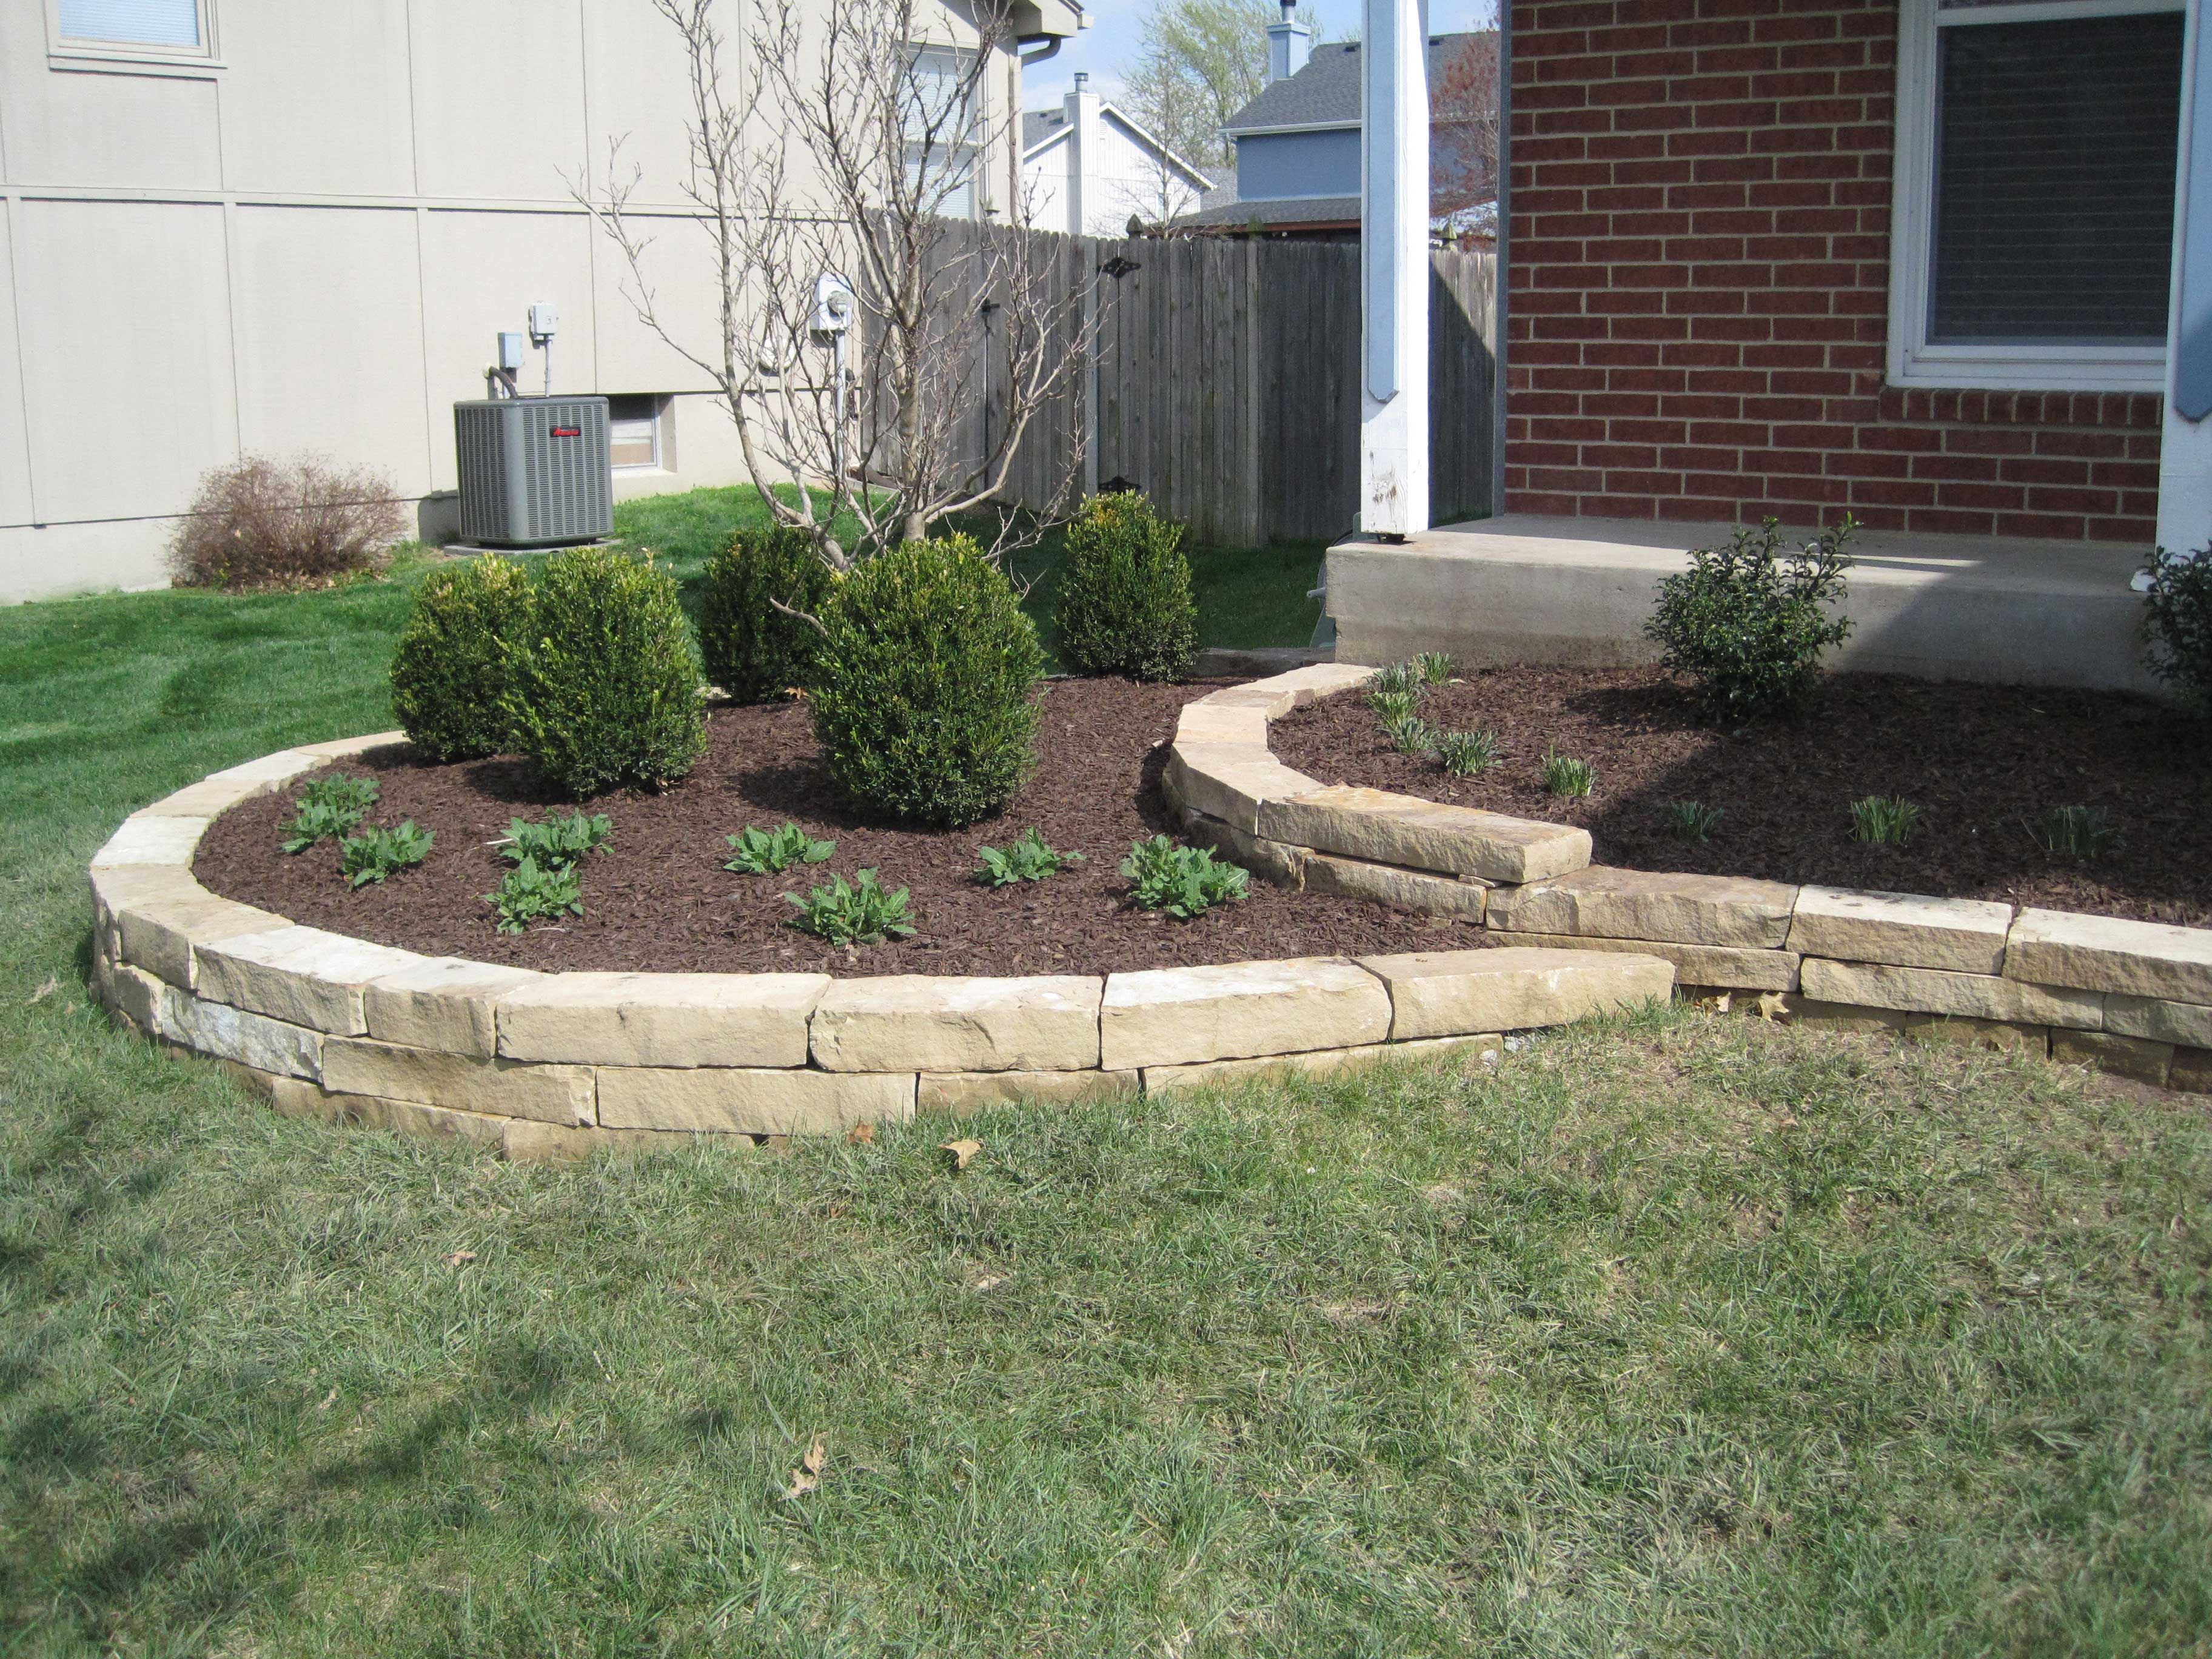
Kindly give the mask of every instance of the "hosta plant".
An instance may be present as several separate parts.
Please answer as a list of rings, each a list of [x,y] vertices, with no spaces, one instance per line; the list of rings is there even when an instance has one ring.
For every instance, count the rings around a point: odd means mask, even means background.
[[[1904,846],[1917,830],[1923,816],[1920,806],[1900,797],[1869,796],[1851,802],[1852,838],[1868,843]]]
[[[998,888],[1019,883],[1041,881],[1065,868],[1085,861],[1083,854],[1059,851],[1051,848],[1036,828],[1032,825],[1004,850],[986,846],[980,849],[977,880],[983,885]]]
[[[751,826],[726,838],[733,855],[721,866],[730,872],[751,875],[777,874],[795,865],[823,863],[835,854],[836,842],[811,838],[794,823],[787,822],[771,832]]]
[[[297,811],[283,847],[286,853],[297,854],[326,839],[343,837],[358,825],[368,811],[380,799],[380,788],[376,780],[332,775],[310,783],[293,799]]]
[[[420,829],[411,818],[393,828],[372,829],[341,842],[341,871],[356,889],[372,883],[380,884],[398,871],[422,864],[427,857],[434,842],[434,833]]]
[[[611,823],[607,815],[549,812],[544,820],[533,823],[518,817],[513,818],[499,848],[501,855],[518,864],[525,858],[534,859],[541,867],[573,867],[591,853],[606,854],[611,837]]]
[[[1383,724],[1384,732],[1396,752],[1410,757],[1423,757],[1430,753],[1434,745],[1436,733],[1427,722],[1417,715],[1408,714],[1386,720]]]
[[[1177,846],[1164,834],[1134,842],[1119,870],[1132,884],[1132,897],[1140,907],[1188,921],[1218,905],[1246,897],[1249,877],[1243,868],[1217,860],[1210,849]]]
[[[913,935],[917,931],[908,918],[908,889],[885,891],[875,869],[861,869],[851,883],[834,872],[828,885],[814,887],[805,901],[788,892],[782,896],[800,912],[792,925],[838,946],[881,943]]]
[[[494,909],[497,931],[502,933],[522,933],[532,923],[569,915],[580,915],[584,913],[579,879],[573,865],[543,866],[533,856],[525,855],[506,876],[494,892],[483,896]]]

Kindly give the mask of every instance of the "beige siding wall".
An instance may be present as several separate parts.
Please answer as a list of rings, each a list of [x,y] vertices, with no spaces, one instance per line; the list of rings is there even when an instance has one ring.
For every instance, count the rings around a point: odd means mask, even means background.
[[[645,173],[641,198],[659,218],[652,259],[665,313],[712,336],[714,307],[699,228],[683,216],[683,54],[647,0],[210,0],[218,58],[197,66],[57,58],[48,0],[0,0],[0,600],[165,580],[161,551],[203,470],[248,451],[376,466],[410,497],[455,484],[450,404],[481,395],[497,331],[523,328],[529,303],[550,300],[562,313],[550,362],[556,392],[674,393],[659,470],[617,473],[618,495],[736,480],[743,472],[729,419],[702,376],[638,323],[623,295],[621,262],[568,196],[565,178],[603,167],[610,138]],[[542,384],[534,353],[524,389]]]

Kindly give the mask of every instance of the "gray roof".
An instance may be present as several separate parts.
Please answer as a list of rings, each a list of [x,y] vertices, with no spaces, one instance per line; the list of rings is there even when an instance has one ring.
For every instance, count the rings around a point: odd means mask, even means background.
[[[1262,226],[1359,223],[1362,206],[1358,196],[1237,201],[1202,207],[1199,211],[1178,217],[1176,225],[1210,225],[1243,228],[1256,219]]]
[[[1222,131],[1229,134],[1260,130],[1357,124],[1360,117],[1359,43],[1339,43],[1314,46],[1308,63],[1294,75],[1269,85],[1226,123]],[[1428,50],[1429,77],[1432,87],[1473,36],[1467,32],[1430,36]]]
[[[1066,125],[1064,110],[1054,109],[1024,112],[1021,139],[1023,152],[1026,153]]]

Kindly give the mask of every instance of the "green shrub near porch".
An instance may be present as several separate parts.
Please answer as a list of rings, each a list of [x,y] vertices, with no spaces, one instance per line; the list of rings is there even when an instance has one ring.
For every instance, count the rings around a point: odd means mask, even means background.
[[[1155,681],[1177,679],[1188,670],[1198,641],[1198,611],[1193,600],[1191,565],[1182,550],[1183,526],[1157,516],[1148,498],[1137,491],[1091,497],[1065,531],[1066,558],[1060,571],[1054,619],[1061,656],[1076,672]]]

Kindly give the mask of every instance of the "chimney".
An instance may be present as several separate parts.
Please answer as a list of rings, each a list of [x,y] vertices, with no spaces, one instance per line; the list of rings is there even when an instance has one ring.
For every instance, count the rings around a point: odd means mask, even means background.
[[[1304,68],[1308,61],[1314,32],[1312,26],[1297,19],[1295,0],[1283,0],[1279,20],[1265,27],[1268,40],[1267,84],[1290,77]]]
[[[1064,118],[1072,133],[1068,199],[1071,234],[1093,234],[1088,222],[1091,215],[1101,208],[1100,191],[1092,188],[1094,168],[1104,160],[1098,145],[1101,100],[1088,86],[1088,72],[1078,70],[1073,76],[1073,87],[1062,100]]]

